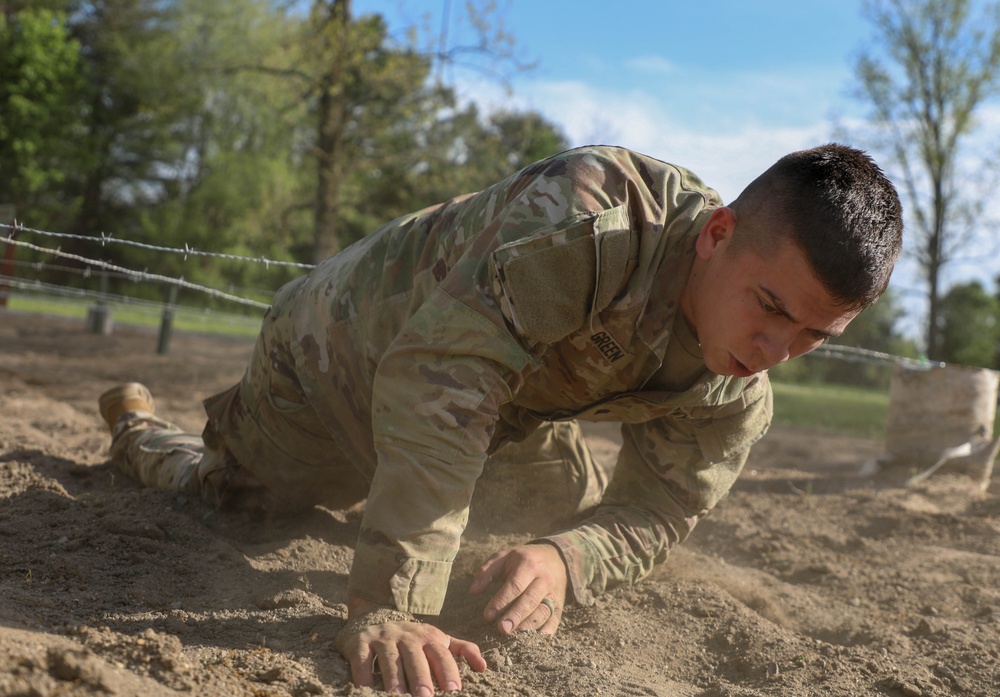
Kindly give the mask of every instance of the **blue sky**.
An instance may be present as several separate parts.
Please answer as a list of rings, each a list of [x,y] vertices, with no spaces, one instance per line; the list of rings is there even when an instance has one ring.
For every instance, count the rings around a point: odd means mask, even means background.
[[[601,142],[626,146],[693,169],[728,200],[736,196],[749,180],[786,152],[832,139],[834,120],[863,114],[861,104],[849,98],[853,58],[871,31],[860,13],[860,0],[639,0],[498,0],[506,29],[516,38],[519,55],[526,61],[537,61],[537,68],[514,76],[510,97],[479,74],[447,72],[464,98],[490,105],[502,104],[539,110],[565,130],[573,145]],[[379,12],[389,20],[391,29],[423,24],[437,34],[446,0],[354,0],[354,13]],[[460,22],[464,0],[451,0],[450,45],[470,39],[471,31]]]
[[[497,0],[506,29],[514,36],[521,59],[538,62],[534,70],[514,75],[511,95],[480,75],[456,71],[444,73],[463,98],[491,107],[535,108],[563,129],[573,145],[601,142],[625,146],[692,169],[730,201],[749,181],[785,153],[836,139],[864,147],[853,134],[864,133],[865,104],[852,97],[854,62],[861,51],[872,47],[873,29],[862,11],[863,0],[574,0]],[[354,13],[380,12],[394,31],[421,23],[429,33],[440,34],[442,10],[450,0],[354,0]],[[905,331],[916,335],[924,290],[911,261],[903,257],[891,284],[911,315]],[[945,274],[946,284],[977,278],[989,286],[999,267],[980,258],[971,263],[952,265]],[[464,0],[451,0],[450,46],[470,40],[471,32],[462,22]]]

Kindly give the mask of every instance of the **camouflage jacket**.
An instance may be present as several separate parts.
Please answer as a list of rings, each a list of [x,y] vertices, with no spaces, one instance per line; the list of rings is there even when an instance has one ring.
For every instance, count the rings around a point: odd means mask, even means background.
[[[609,584],[643,577],[731,487],[743,465],[749,446],[764,434],[771,417],[771,396],[766,374],[740,379],[706,373],[683,393],[642,389],[661,367],[694,253],[693,242],[713,209],[721,205],[718,195],[687,170],[620,148],[588,147],[566,152],[530,166],[491,187],[393,221],[280,290],[274,310],[289,313],[299,340],[292,345],[296,375],[307,397],[341,449],[372,482],[349,584],[350,593],[416,613],[439,613],[475,486],[487,454],[509,440],[519,440],[543,420],[578,419],[621,421],[624,443],[611,485],[595,514],[576,528],[545,538],[562,551],[575,600],[587,604]]]

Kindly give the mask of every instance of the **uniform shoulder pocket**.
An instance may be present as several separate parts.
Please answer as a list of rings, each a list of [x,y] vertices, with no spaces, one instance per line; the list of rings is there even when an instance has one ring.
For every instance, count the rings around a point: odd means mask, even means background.
[[[530,237],[505,244],[493,253],[491,260],[494,288],[503,313],[519,334],[532,343],[553,343],[583,326],[592,312],[598,312],[608,305],[620,291],[625,281],[633,244],[627,214],[622,206],[572,219],[569,224],[534,233]]]

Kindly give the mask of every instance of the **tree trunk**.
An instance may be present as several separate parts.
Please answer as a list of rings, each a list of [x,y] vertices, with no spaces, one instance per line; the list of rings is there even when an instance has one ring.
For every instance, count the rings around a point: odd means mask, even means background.
[[[940,268],[936,263],[927,268],[928,291],[927,343],[927,356],[932,360],[940,360],[941,354],[939,324],[939,309],[940,301],[939,284]]]
[[[343,150],[344,129],[347,109],[344,79],[345,75],[344,64],[349,52],[350,0],[334,0],[329,7],[329,21],[332,31],[332,41],[336,42],[333,53],[336,57],[331,63],[321,82],[321,92],[318,104],[318,126],[316,152],[318,166],[313,247],[313,257],[316,264],[338,250],[338,235],[340,208],[340,193],[344,175]]]

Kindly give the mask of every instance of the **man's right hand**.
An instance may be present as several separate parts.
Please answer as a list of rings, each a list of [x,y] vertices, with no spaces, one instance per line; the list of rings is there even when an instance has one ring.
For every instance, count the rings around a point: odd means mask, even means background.
[[[484,607],[484,617],[489,621],[497,621],[497,628],[504,634],[519,630],[537,630],[544,634],[554,634],[559,626],[565,604],[568,580],[566,567],[558,548],[546,543],[522,545],[496,553],[480,568],[470,587],[470,594],[483,593],[496,579],[501,581],[500,587]]]
[[[450,636],[432,625],[400,619],[402,614],[393,610],[381,611],[378,607],[359,598],[352,598],[349,604],[348,623],[337,636],[337,647],[351,665],[352,681],[359,686],[376,687],[375,667],[381,672],[383,691],[395,693],[410,693],[419,697],[432,697],[436,683],[442,691],[461,690],[462,684],[457,660],[460,656],[477,672],[484,672],[487,666],[476,644]]]

